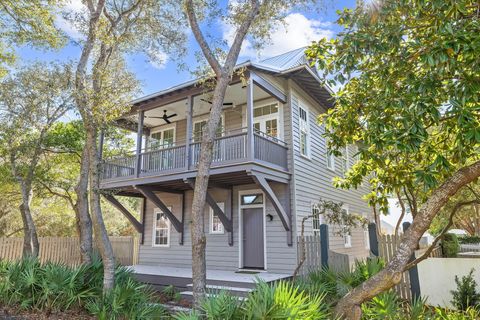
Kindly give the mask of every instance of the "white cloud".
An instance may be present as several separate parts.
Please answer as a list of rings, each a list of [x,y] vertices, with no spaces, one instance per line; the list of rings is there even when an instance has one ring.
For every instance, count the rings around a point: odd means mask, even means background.
[[[83,35],[72,22],[66,19],[59,13],[56,17],[56,25],[70,37],[75,40],[79,40],[83,38]],[[62,11],[67,14],[71,15],[80,14],[84,9],[85,11],[85,6],[82,2],[82,0],[69,0],[65,2],[65,3]]]
[[[332,24],[328,22],[323,22],[319,20],[310,19],[299,13],[291,13],[285,17],[285,25],[281,24],[271,33],[271,41],[267,44],[258,52],[253,47],[251,42],[247,39],[244,41],[240,55],[242,57],[254,58],[259,57],[264,58],[284,53],[308,45],[314,40],[318,40],[325,37],[330,38],[335,34],[331,28]],[[223,37],[230,45],[235,35],[235,29],[230,25],[224,25],[223,32]]]
[[[157,69],[163,69],[167,66],[166,65],[168,58],[168,54],[164,53],[166,52],[158,51],[154,51],[156,52],[150,52],[148,53],[149,57],[149,61],[152,66]]]

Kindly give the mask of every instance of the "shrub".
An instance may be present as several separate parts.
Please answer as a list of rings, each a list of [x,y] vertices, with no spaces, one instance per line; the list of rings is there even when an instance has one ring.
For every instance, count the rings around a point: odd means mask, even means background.
[[[152,292],[144,285],[134,280],[130,271],[123,267],[116,267],[116,284],[114,289],[105,295],[102,293],[103,273],[102,263],[98,258],[90,264],[73,268],[60,264],[48,263],[41,265],[37,259],[31,258],[26,258],[16,262],[0,262],[0,305],[16,308],[39,310],[48,313],[52,311],[64,311],[79,308],[84,308],[100,319],[148,319],[162,312],[158,305],[152,304],[153,298]]]
[[[480,236],[478,236],[474,235],[476,236],[465,236],[459,237],[459,242],[463,244],[479,244],[480,242]]]
[[[402,310],[401,307],[400,301],[396,293],[392,291],[388,291],[380,294],[372,299],[372,300],[362,305],[362,311],[364,319],[378,320],[382,319],[389,320],[397,319]]]
[[[473,277],[474,269],[472,269],[467,276],[463,276],[460,281],[458,277],[459,276],[455,276],[455,280],[457,287],[456,291],[451,291],[453,298],[451,302],[457,309],[462,310],[466,310],[471,307],[475,307],[480,305],[480,294],[476,290],[477,284]]]
[[[459,251],[460,247],[457,235],[448,233],[443,236],[442,242],[441,244],[443,253],[445,257],[456,257]]]

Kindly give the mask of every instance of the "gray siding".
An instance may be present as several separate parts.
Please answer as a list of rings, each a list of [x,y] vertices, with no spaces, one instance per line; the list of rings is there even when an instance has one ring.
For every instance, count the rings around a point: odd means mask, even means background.
[[[178,245],[179,235],[172,227],[170,231],[170,247],[156,247],[152,245],[153,235],[153,217],[154,207],[151,202],[147,201],[145,220],[145,243],[140,247],[139,264],[164,266],[191,267],[191,242],[190,231],[191,205],[193,198],[193,192],[189,190],[186,194],[185,223],[184,246]],[[238,190],[259,189],[254,185],[242,185],[234,188],[233,216],[234,234],[234,244],[231,248],[228,244],[227,234],[209,234],[209,208],[205,208],[204,219],[204,228],[207,238],[206,260],[208,269],[229,270],[237,270],[239,266],[239,219]],[[296,251],[295,246],[289,247],[286,240],[286,233],[271,203],[266,199],[266,213],[274,216],[273,221],[266,221],[266,244],[267,270],[271,272],[292,273],[296,264]],[[174,214],[180,218],[182,208],[181,195],[157,193],[167,206],[171,206]],[[273,188],[282,203],[288,204],[288,191],[285,185],[272,183]],[[225,190],[215,189],[210,191],[216,202],[225,202],[227,194]]]
[[[293,146],[294,165],[295,205],[297,229],[299,229],[303,217],[311,213],[311,205],[321,199],[342,202],[349,205],[349,212],[369,216],[371,211],[366,202],[361,197],[368,192],[366,186],[355,190],[343,190],[333,187],[332,179],[341,173],[340,161],[335,161],[335,171],[328,169],[326,163],[327,148],[325,140],[322,135],[325,129],[317,124],[317,116],[325,111],[320,105],[309,98],[307,94],[295,84],[291,83],[292,104]],[[352,231],[352,248],[345,248],[343,237],[335,235],[331,226],[330,248],[335,251],[348,254],[354,259],[361,259],[368,255],[368,251],[365,247],[364,233],[363,229]],[[310,142],[310,158],[303,157],[300,152],[299,121],[299,104],[305,107],[309,112]],[[311,219],[306,222],[305,229],[307,234],[312,232],[312,224]],[[350,147],[350,155],[354,154],[354,149]],[[350,157],[350,164],[353,164],[353,157]]]

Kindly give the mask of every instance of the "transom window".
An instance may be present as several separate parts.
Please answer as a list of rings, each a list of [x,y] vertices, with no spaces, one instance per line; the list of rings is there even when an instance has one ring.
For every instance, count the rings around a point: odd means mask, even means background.
[[[165,129],[158,131],[154,132],[150,135],[149,146],[150,149],[153,150],[165,148],[173,146],[175,137],[175,128],[167,128],[169,129]]]
[[[212,208],[210,208],[210,233],[213,234],[224,234],[224,227],[220,219],[217,214],[216,214]],[[217,203],[217,204],[220,208],[220,209],[224,210],[224,203]]]
[[[155,223],[154,226],[154,246],[166,247],[169,246],[170,240],[170,220],[166,217],[164,213],[158,209],[155,209],[154,214]]]
[[[307,110],[301,107],[299,109],[299,115],[300,137],[300,150],[301,154],[308,157],[310,154],[310,145],[309,147],[310,141],[309,143],[310,135],[310,131],[308,119],[308,114]]]
[[[259,193],[257,194],[252,194],[242,195],[241,198],[241,204],[244,205],[263,204],[263,194]]]

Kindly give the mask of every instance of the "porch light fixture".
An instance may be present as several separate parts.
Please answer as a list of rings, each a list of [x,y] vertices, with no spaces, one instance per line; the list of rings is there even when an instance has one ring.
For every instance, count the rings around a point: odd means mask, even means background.
[[[268,219],[268,221],[273,221],[273,216],[274,215],[268,214],[266,216]]]

